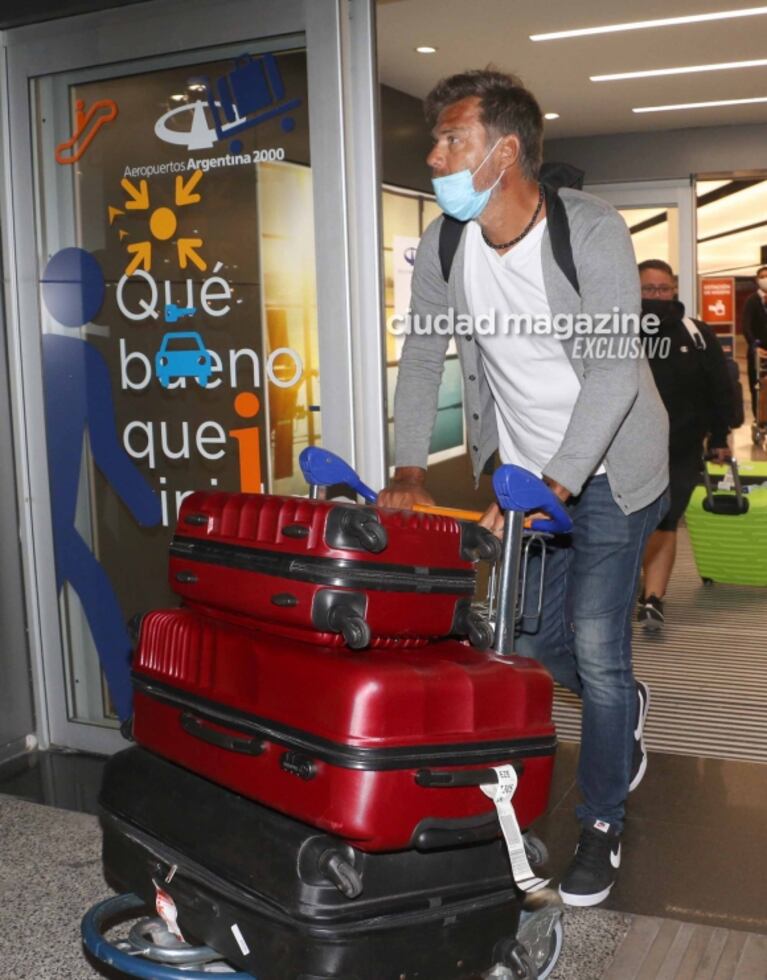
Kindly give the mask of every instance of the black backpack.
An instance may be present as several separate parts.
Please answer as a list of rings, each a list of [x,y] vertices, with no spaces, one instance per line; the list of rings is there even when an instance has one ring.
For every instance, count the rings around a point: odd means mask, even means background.
[[[567,164],[557,163],[542,164],[540,172],[540,180],[543,187],[551,242],[555,260],[577,293],[580,293],[578,279],[571,248],[569,223],[566,210],[558,192],[561,187],[583,188],[584,172]],[[444,215],[439,240],[439,256],[443,278],[447,281],[460,240],[467,222]]]

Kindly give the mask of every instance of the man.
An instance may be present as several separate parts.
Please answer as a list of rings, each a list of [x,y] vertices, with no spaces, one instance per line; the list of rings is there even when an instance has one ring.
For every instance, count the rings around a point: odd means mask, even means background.
[[[670,509],[648,541],[643,562],[644,580],[643,593],[639,600],[638,619],[647,632],[659,632],[664,624],[664,598],[676,556],[677,524],[686,509],[695,486],[699,480],[704,444],[719,463],[731,458],[727,442],[735,392],[727,367],[725,356],[714,332],[704,323],[686,318],[683,304],[678,301],[673,269],[662,260],[648,260],[639,264],[643,316],[656,315],[661,323],[652,333],[663,343],[646,348],[651,352],[650,363],[656,385],[669,415]]]
[[[630,623],[642,551],[647,538],[662,516],[667,478],[667,418],[645,360],[592,355],[578,338],[498,332],[495,336],[455,333],[462,366],[470,452],[475,478],[498,447],[503,462],[516,462],[542,475],[561,500],[569,502],[574,525],[572,547],[556,549],[547,563],[545,607],[538,627],[519,637],[517,652],[538,658],[559,682],[583,696],[583,728],[578,780],[584,800],[577,813],[583,825],[578,850],[560,885],[564,900],[577,905],[595,905],[609,894],[619,861],[625,799],[631,782],[638,783],[645,766],[641,738],[647,704],[647,689],[636,685],[631,668]],[[428,157],[438,203],[457,218],[468,220],[446,284],[437,253],[442,217],[427,228],[417,254],[412,285],[412,315],[423,325],[437,315],[520,314],[565,315],[640,312],[639,287],[634,255],[625,223],[609,205],[575,190],[562,190],[560,201],[539,186],[543,120],[536,99],[514,77],[490,70],[469,72],[441,81],[425,101],[435,145]],[[403,350],[395,399],[396,469],[393,482],[380,498],[382,505],[403,507],[432,502],[423,482],[448,336],[436,331],[408,335]],[[482,522],[499,532],[502,520],[495,505]],[[575,269],[569,269],[562,245],[570,246]]]
[[[767,420],[759,417],[755,388],[758,369],[758,360],[754,347],[758,344],[762,349],[767,350],[767,266],[762,266],[757,270],[755,278],[757,289],[746,301],[743,309],[742,328],[747,345],[747,358],[749,385],[752,393],[752,409],[755,417],[764,424]]]

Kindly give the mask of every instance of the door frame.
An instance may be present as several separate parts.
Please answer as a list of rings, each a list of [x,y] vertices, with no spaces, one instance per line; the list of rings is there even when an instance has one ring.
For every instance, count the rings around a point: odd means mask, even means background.
[[[38,279],[43,265],[35,205],[36,178],[31,162],[34,131],[31,80],[39,76],[114,68],[142,61],[150,72],[161,59],[234,44],[302,35],[307,53],[311,161],[313,185],[322,424],[324,444],[350,461],[368,483],[382,486],[385,474],[384,366],[378,96],[375,50],[375,6],[370,0],[220,0],[213,18],[208,0],[154,0],[146,3],[32,25],[4,33],[0,67],[7,83],[0,107],[0,207],[5,273],[5,304],[23,573],[38,740],[42,747],[54,744],[87,751],[110,752],[126,746],[118,730],[68,719],[61,620],[56,585],[45,434]]]
[[[676,271],[679,284],[679,297],[687,310],[695,313],[697,302],[696,276],[697,264],[697,246],[696,207],[694,183],[691,177],[687,179],[674,179],[638,182],[590,184],[585,186],[584,190],[607,201],[617,209],[629,207],[643,208],[674,207],[678,209],[679,229],[679,267]]]

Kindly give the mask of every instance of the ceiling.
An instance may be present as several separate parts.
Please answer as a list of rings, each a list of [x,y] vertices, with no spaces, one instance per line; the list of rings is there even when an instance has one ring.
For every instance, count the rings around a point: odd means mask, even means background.
[[[596,83],[589,80],[590,75],[767,58],[767,15],[533,43],[528,35],[601,25],[756,7],[761,0],[626,0],[611,7],[602,0],[580,0],[579,4],[543,3],[539,0],[378,0],[378,44],[380,77],[384,83],[422,99],[438,79],[464,69],[492,65],[518,74],[536,95],[544,112],[558,112],[560,119],[546,123],[546,138],[767,122],[767,103],[642,114],[632,113],[634,107],[730,99],[767,97],[767,66],[635,80]],[[414,52],[417,44],[437,47],[436,54],[424,55]]]

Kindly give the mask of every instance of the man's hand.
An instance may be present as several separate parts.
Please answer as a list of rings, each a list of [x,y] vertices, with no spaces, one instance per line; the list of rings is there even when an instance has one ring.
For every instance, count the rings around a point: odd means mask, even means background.
[[[571,492],[565,487],[559,483],[543,475],[543,480],[556,496],[564,503],[570,498]]]
[[[415,504],[432,506],[436,503],[424,486],[426,471],[418,467],[400,467],[395,470],[394,477],[389,486],[379,493],[377,500],[379,506],[398,509],[412,509]]]
[[[503,539],[503,535],[505,520],[504,515],[501,511],[497,503],[492,503],[482,516],[478,523],[492,532],[495,536],[501,540]]]

